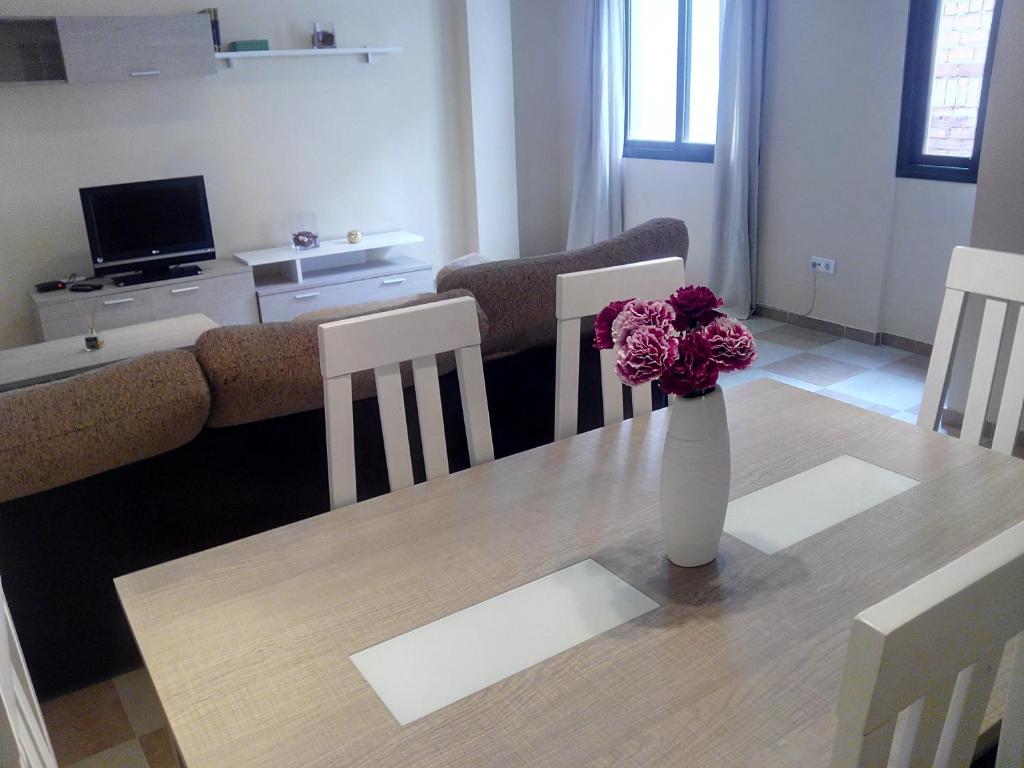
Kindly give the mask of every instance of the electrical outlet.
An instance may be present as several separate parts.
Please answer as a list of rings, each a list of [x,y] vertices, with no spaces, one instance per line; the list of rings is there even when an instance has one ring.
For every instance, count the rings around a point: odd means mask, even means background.
[[[817,257],[813,257],[810,262],[810,267],[811,271],[818,272],[830,275],[834,275],[836,270],[836,260],[832,259]]]

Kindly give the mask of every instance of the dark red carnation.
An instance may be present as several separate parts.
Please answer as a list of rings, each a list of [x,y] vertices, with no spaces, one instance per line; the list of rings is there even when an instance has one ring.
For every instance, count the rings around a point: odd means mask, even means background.
[[[659,381],[661,388],[666,394],[684,397],[705,392],[716,386],[719,369],[713,359],[711,345],[701,332],[689,332],[680,337],[678,347],[676,361],[662,375]]]
[[[599,312],[594,321],[594,330],[595,334],[594,349],[611,349],[615,346],[611,331],[612,324],[626,305],[631,299],[617,301],[613,301]]]
[[[642,326],[627,336],[616,354],[616,373],[623,382],[633,387],[653,381],[663,374],[667,367],[674,363],[677,356],[678,338],[657,327]]]
[[[676,311],[676,327],[681,333],[691,328],[704,326],[725,314],[715,309],[723,305],[723,300],[707,287],[691,285],[678,289],[667,301]]]
[[[734,371],[746,369],[753,363],[757,356],[754,338],[746,327],[728,317],[721,317],[706,326],[703,330],[703,334],[711,346],[713,360],[722,372]]]

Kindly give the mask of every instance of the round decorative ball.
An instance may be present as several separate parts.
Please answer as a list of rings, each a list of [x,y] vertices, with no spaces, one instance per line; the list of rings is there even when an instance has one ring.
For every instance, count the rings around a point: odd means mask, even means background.
[[[363,235],[361,231],[357,229],[353,229],[347,233],[347,240],[351,243],[355,244],[361,242],[363,238]]]

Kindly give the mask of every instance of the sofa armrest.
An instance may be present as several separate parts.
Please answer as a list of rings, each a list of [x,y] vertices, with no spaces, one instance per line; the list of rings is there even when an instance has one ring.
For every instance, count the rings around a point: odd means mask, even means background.
[[[196,345],[196,355],[210,385],[212,402],[208,427],[225,427],[268,419],[323,407],[323,386],[320,368],[317,328],[322,323],[470,295],[468,291],[450,291],[442,294],[425,293],[414,296],[310,312],[289,322],[215,328],[201,334]],[[359,400],[374,396],[376,392],[372,370],[353,375],[353,399]],[[455,368],[452,355],[438,355],[439,375]],[[482,339],[487,336],[487,318],[477,307]],[[403,365],[403,384],[411,385],[411,373]]]
[[[210,410],[210,390],[196,359],[190,352],[178,350],[145,355],[66,379],[0,394],[0,501],[33,494],[172,450],[192,440],[202,430]]]

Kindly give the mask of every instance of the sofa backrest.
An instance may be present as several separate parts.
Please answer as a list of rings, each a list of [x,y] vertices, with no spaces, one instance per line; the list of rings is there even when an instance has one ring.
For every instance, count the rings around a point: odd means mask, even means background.
[[[204,332],[197,341],[195,352],[213,394],[208,427],[224,427],[254,422],[323,407],[323,384],[320,369],[317,327],[323,323],[393,309],[471,295],[468,291],[450,291],[436,294],[420,294],[400,300],[379,301],[308,313],[288,322],[222,327]],[[375,386],[372,371],[353,374],[353,400],[375,396]],[[454,359],[450,354],[438,356],[439,375],[454,370]],[[482,338],[487,336],[487,318],[478,310]],[[403,382],[406,387],[412,383],[411,372],[403,367]]]
[[[536,347],[554,343],[556,335],[555,306],[556,275],[674,256],[687,259],[689,241],[686,223],[675,219],[653,219],[606,241],[575,250],[549,255],[480,263],[476,258],[467,266],[440,270],[436,290],[468,289],[475,296],[489,323],[489,332],[481,347],[486,358],[493,358]],[[667,286],[667,293],[679,286]]]
[[[66,379],[0,394],[0,502],[29,495],[167,452],[191,441],[202,430],[210,410],[210,390],[195,358],[189,351],[176,350],[145,355]]]

